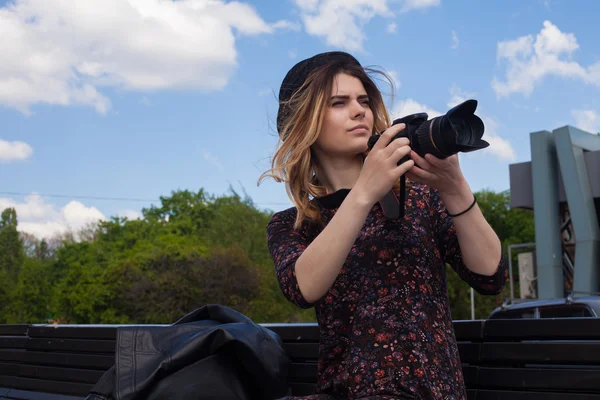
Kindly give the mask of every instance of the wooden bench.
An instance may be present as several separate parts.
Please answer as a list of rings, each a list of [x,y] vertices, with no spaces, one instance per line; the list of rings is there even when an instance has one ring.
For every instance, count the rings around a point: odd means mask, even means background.
[[[539,400],[600,400],[600,319],[591,318],[579,319],[455,321],[454,327],[458,343],[469,400]],[[115,339],[118,325],[0,325],[0,399],[37,400],[82,400],[99,378],[114,362]],[[291,359],[288,381],[293,395],[305,395],[313,393],[317,376],[318,328],[316,324],[262,324],[279,334]]]
[[[567,400],[600,399],[600,318],[563,318],[556,319],[506,320],[487,320],[484,325],[482,346],[480,356],[477,382],[478,392],[477,400]]]

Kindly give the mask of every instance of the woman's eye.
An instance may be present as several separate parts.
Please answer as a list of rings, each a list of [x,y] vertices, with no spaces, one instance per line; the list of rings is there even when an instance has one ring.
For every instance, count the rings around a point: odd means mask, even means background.
[[[336,102],[335,102],[331,105],[334,106],[343,105],[344,103],[340,101]]]

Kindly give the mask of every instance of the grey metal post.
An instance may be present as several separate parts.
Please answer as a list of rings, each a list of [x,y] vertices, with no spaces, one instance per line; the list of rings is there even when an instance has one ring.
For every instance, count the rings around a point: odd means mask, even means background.
[[[548,299],[564,297],[564,283],[562,267],[562,249],[560,233],[560,224],[558,188],[558,165],[553,137],[548,130],[530,133],[532,179],[534,183],[533,190],[534,216],[536,239],[537,269],[538,281],[538,298],[543,299]]]
[[[470,288],[471,309],[471,319],[474,320],[475,320],[475,309],[474,300],[475,302],[474,295],[474,289],[472,288]]]
[[[554,129],[553,134],[562,178],[572,224],[575,234],[575,261],[573,287],[574,292],[600,292],[600,228],[598,223],[590,181],[584,157],[584,150],[600,150],[600,137],[570,126]]]
[[[513,301],[514,299],[514,291],[513,276],[512,253],[512,249],[520,248],[535,247],[536,243],[533,242],[531,243],[513,244],[508,246],[508,265],[509,273],[510,295],[510,300]],[[538,288],[538,298],[539,296],[539,286]],[[539,271],[537,275],[539,276]]]

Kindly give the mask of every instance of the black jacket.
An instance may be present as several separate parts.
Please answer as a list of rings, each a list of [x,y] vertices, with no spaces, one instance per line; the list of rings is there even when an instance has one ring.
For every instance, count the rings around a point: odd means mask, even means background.
[[[192,312],[170,326],[137,326],[119,327],[117,335],[115,366],[105,373],[85,400],[190,400],[221,399],[226,400],[275,399],[289,394],[286,382],[289,360],[284,351],[280,337],[272,331],[254,323],[246,316],[230,308],[218,305],[206,305]]]

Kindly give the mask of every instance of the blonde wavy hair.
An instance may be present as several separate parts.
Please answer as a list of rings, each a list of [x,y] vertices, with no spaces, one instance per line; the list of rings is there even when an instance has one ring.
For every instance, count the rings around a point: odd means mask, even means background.
[[[320,133],[336,75],[343,73],[356,77],[361,81],[369,98],[369,105],[374,115],[373,134],[383,131],[392,124],[380,91],[370,75],[382,75],[390,85],[393,99],[394,88],[393,81],[388,74],[381,70],[363,67],[359,65],[334,63],[322,66],[311,72],[303,84],[286,103],[280,101],[280,107],[286,107],[289,111],[279,130],[279,140],[271,162],[271,168],[260,176],[258,183],[267,177],[271,177],[277,182],[285,182],[287,194],[296,208],[297,212],[294,229],[298,230],[305,222],[323,224],[318,206],[310,197],[319,197],[327,194],[327,190],[319,181],[316,172],[317,160],[311,149]]]

